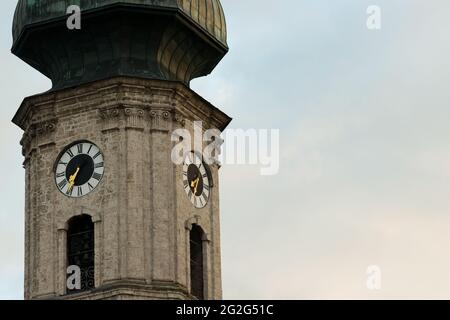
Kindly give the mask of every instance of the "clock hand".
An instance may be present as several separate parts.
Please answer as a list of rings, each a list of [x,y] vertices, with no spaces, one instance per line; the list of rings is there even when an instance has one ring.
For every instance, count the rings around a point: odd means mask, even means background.
[[[197,178],[194,191],[194,194],[197,195],[197,191],[199,180],[199,178]]]
[[[80,170],[80,167],[78,167],[75,173],[69,177],[69,181],[70,185],[69,190],[73,188],[75,181],[76,178]]]
[[[198,178],[196,174],[196,178],[192,180],[190,184],[192,189],[193,187],[194,189],[196,179]]]
[[[80,170],[84,168],[87,163],[87,161],[85,160],[81,162],[81,163],[74,174],[71,176],[70,177],[69,182],[70,182],[72,178],[73,182],[74,183],[76,178],[79,173]]]
[[[197,194],[197,190],[200,178],[198,176],[197,179],[192,181],[191,184],[191,188],[194,188],[194,194]]]

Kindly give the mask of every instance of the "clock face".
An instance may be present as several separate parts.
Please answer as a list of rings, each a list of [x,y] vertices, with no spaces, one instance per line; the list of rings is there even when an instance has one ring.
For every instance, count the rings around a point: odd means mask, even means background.
[[[95,144],[88,142],[80,142],[72,145],[67,148],[56,162],[55,181],[58,189],[64,194],[69,197],[78,198],[86,195],[93,191],[99,184],[104,174],[104,162],[103,155],[100,150]]]
[[[185,159],[183,167],[183,185],[187,195],[192,204],[197,208],[202,208],[206,206],[210,197],[211,186],[209,177],[206,166],[202,161],[200,157],[196,154],[191,152]]]

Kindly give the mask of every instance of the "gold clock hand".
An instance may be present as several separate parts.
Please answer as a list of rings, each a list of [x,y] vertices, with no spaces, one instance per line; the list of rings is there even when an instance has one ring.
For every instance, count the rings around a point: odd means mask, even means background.
[[[198,181],[195,186],[194,193],[196,196],[197,194]]]
[[[75,173],[69,177],[70,188],[73,188],[75,181],[76,178],[80,170],[80,168],[78,167]]]
[[[200,178],[197,178],[194,182],[195,185],[194,190],[194,194],[196,195],[197,194],[197,190]]]

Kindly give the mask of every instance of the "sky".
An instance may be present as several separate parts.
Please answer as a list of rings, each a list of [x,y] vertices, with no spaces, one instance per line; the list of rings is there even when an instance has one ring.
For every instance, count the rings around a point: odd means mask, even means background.
[[[450,299],[450,125],[450,40],[450,2],[446,0],[280,0],[222,0],[227,20],[230,52],[210,76],[193,81],[193,89],[233,118],[230,129],[278,129],[280,133],[280,169],[278,175],[261,176],[259,166],[224,164],[220,173],[223,287],[225,299]],[[0,188],[0,299],[23,299],[24,211],[24,175],[20,145],[21,131],[10,122],[23,98],[50,89],[50,81],[10,53],[12,18],[16,0],[7,0],[0,3],[0,86],[2,101],[0,112],[0,166],[3,170]],[[371,4],[381,7],[381,30],[369,30],[366,25],[367,9]],[[380,287],[374,291],[367,287],[368,266],[379,266]]]

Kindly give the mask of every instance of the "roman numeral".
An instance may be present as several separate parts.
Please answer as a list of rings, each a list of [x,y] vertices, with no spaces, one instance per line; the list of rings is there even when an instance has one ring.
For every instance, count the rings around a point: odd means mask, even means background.
[[[100,157],[101,152],[100,154],[100,150],[96,155],[93,156],[93,159],[96,159],[99,155]]]
[[[67,155],[68,153],[70,157],[73,158],[74,156],[74,155],[71,149],[70,149],[68,150],[67,151]]]
[[[101,174],[94,172],[93,176],[91,177],[97,180],[98,181],[100,181],[102,176],[101,175]]]
[[[66,195],[71,196],[73,192],[73,187],[69,187],[67,191],[66,190]]]
[[[57,178],[65,177],[65,172],[60,172],[62,173],[57,173],[56,175],[56,179]]]
[[[90,145],[90,146],[87,153],[89,154],[93,146],[94,145]]]
[[[82,187],[80,186],[78,186],[77,190],[77,194],[78,196],[82,196],[83,194]]]
[[[203,203],[203,199],[201,196],[199,199],[200,202],[200,206],[203,207],[204,206]]]
[[[206,184],[204,184],[203,187],[205,189],[208,191],[210,191],[210,186]]]
[[[206,173],[202,175],[202,176],[205,180],[208,176]]]
[[[104,166],[104,162],[100,162],[100,163],[95,164],[94,168],[103,168]]]
[[[185,189],[189,187],[189,185],[188,180],[184,180],[183,183],[184,183],[184,187]]]
[[[66,181],[68,180],[63,180],[59,183],[58,184],[58,188],[61,190],[66,186],[68,182]]]
[[[88,185],[89,189],[91,192],[94,188],[89,182]]]
[[[203,192],[202,196],[205,203],[206,204],[208,200],[205,194]]]
[[[58,164],[61,165],[67,166],[68,164],[68,163],[60,161]]]
[[[78,144],[77,146],[78,154],[84,153],[83,152],[83,144]]]

